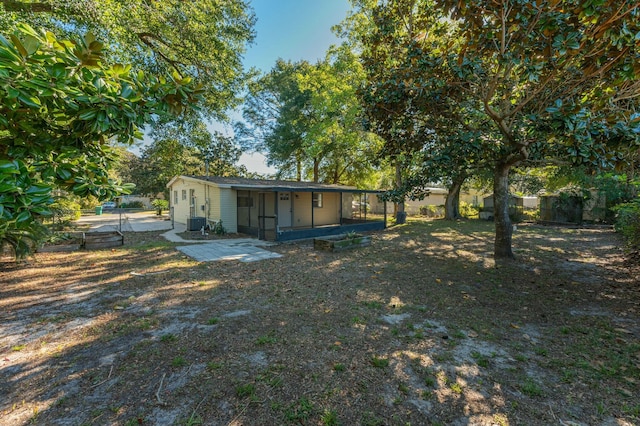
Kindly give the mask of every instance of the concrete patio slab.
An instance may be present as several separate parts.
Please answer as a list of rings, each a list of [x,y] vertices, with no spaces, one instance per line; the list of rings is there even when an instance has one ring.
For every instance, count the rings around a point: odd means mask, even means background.
[[[247,239],[241,239],[236,242],[236,240],[226,240],[176,247],[184,254],[198,261],[202,262],[226,260],[236,260],[247,263],[273,258],[278,258],[283,256],[281,254],[268,251],[258,247],[253,244],[246,241],[239,241]]]

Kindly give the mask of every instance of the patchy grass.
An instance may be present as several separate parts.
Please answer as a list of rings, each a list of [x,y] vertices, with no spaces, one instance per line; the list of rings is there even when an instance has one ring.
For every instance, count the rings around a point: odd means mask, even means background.
[[[125,234],[125,247],[105,250],[38,254],[26,264],[2,263],[0,300],[0,424],[266,424],[345,425],[466,424],[489,425],[608,424],[631,425],[640,423],[640,336],[638,270],[624,263],[619,238],[608,230],[568,229],[519,225],[513,240],[519,261],[496,264],[492,259],[493,224],[479,221],[432,221],[415,221],[374,234],[372,246],[344,253],[316,252],[308,241],[271,247],[285,257],[256,263],[196,263],[175,250],[175,245],[157,238],[159,233]]]

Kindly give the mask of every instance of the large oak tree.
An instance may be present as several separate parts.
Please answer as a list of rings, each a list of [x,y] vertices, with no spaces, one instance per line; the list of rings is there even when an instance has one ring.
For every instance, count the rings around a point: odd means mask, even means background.
[[[372,168],[371,161],[377,150],[379,139],[364,130],[360,118],[360,105],[355,95],[362,76],[360,64],[347,48],[337,48],[329,51],[326,59],[315,64],[302,61],[294,63],[278,60],[271,71],[252,82],[243,110],[244,122],[236,124],[236,134],[239,140],[256,150],[264,152],[270,165],[277,166],[279,177],[313,180],[317,182],[359,185],[371,176]]]
[[[525,165],[532,155],[570,158],[576,163],[609,164],[617,160],[617,147],[637,143],[638,99],[640,92],[640,54],[637,49],[640,36],[640,6],[634,1],[549,0],[545,1],[513,0],[394,0],[372,1],[355,1],[359,25],[357,34],[367,49],[368,31],[388,32],[394,28],[412,29],[406,56],[401,59],[410,78],[397,79],[397,73],[388,73],[391,83],[404,88],[405,92],[426,93],[436,104],[444,99],[464,104],[489,120],[492,127],[486,140],[486,149],[493,151],[492,160],[496,232],[494,254],[496,258],[512,258],[512,226],[508,215],[509,173],[513,167]],[[432,108],[424,108],[424,115],[439,113]],[[396,10],[395,14],[384,13],[390,8]]]

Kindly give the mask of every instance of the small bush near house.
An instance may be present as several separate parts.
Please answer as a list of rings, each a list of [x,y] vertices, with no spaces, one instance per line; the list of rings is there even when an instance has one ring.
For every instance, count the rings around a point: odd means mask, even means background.
[[[539,220],[540,218],[540,211],[537,209],[524,209],[522,213],[522,220],[525,221],[534,222]]]
[[[629,249],[633,252],[640,252],[640,198],[636,198],[635,200],[627,203],[620,204],[614,208],[616,215],[615,227],[616,231],[622,234]]]
[[[460,215],[466,218],[478,218],[479,216],[479,208],[476,207],[469,203],[462,201],[461,200],[459,208]]]
[[[211,229],[212,232],[217,235],[226,235],[227,233],[227,231],[225,227],[223,226],[222,221],[223,220],[220,220],[216,222],[215,223]]]
[[[152,205],[156,210],[157,215],[162,215],[163,208],[164,209],[168,209],[169,205],[169,204],[168,200],[160,199],[156,199],[151,202]]]

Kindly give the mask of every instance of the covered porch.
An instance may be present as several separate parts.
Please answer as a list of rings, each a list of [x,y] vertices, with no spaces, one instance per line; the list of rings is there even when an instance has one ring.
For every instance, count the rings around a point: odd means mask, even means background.
[[[387,218],[385,202],[383,214],[370,214],[370,199],[383,192],[381,191],[350,189],[312,184],[305,187],[285,186],[268,188],[242,187],[233,187],[237,195],[237,209],[238,231],[264,240],[275,241],[285,241],[334,235],[353,231],[358,232],[386,229]]]

